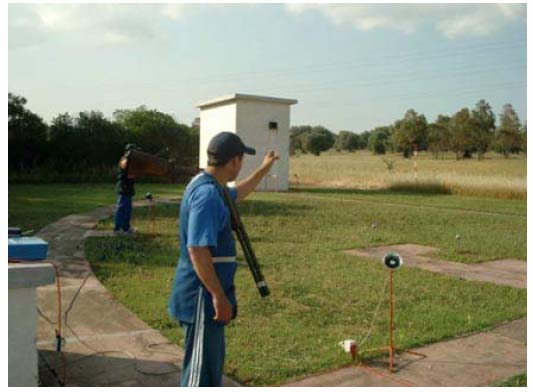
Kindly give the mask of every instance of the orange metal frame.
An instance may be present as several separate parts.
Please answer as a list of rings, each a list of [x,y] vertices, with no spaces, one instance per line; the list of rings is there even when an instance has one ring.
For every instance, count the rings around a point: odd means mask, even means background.
[[[393,359],[394,355],[394,352],[404,352],[423,358],[427,357],[425,354],[419,353],[415,351],[400,349],[394,346],[393,339],[393,276],[393,268],[389,272],[389,311],[389,345],[387,346],[374,349],[366,350],[363,352],[388,351],[389,353],[389,372],[395,372]]]

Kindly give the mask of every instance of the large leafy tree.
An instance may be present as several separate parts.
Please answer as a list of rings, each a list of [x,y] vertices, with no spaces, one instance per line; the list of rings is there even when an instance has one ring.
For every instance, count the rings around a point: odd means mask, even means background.
[[[27,100],[23,97],[8,92],[8,160],[10,169],[22,170],[35,168],[44,162],[47,152],[47,126],[41,117],[32,112],[25,107]]]
[[[377,127],[373,130],[370,133],[368,141],[368,149],[375,154],[384,154],[391,149],[391,143],[392,127],[388,126],[380,126],[382,127]]]
[[[123,151],[126,140],[126,132],[120,125],[105,118],[101,112],[92,111],[90,112],[81,112],[76,122],[77,129],[81,140],[86,141],[85,149],[87,156],[83,158],[87,166],[94,167],[108,167],[114,165],[118,160]]]
[[[335,142],[335,135],[330,131],[324,127],[320,126],[313,127],[311,132],[306,135],[304,141],[305,149],[314,155],[319,156],[321,152],[326,151],[330,149],[334,146]]]
[[[316,126],[304,125],[302,126],[293,126],[290,130],[290,153],[293,154],[299,151],[306,153],[308,152],[313,154],[319,156],[321,152],[329,150],[334,146],[336,139],[334,134],[323,126]]]
[[[503,153],[506,158],[508,157],[510,153],[518,153],[520,150],[522,142],[522,138],[520,133],[521,125],[518,115],[510,103],[503,106],[502,112],[500,115],[500,125],[497,130],[495,138],[495,149],[499,152]]]
[[[358,149],[368,149],[369,138],[371,133],[371,131],[365,131],[360,134],[359,135],[359,142]]]
[[[450,122],[451,120],[449,116],[439,115],[436,121],[428,126],[428,150],[432,152],[435,158],[438,158],[439,153],[449,150],[450,146],[451,135],[450,130]]]
[[[473,127],[472,119],[468,108],[463,108],[454,115],[451,119],[449,129],[450,127],[451,138],[450,149],[456,153],[456,158],[458,159],[471,157],[472,150],[475,150],[474,144]]]
[[[113,115],[116,121],[127,130],[130,136],[131,142],[135,143],[146,152],[160,156],[164,158],[171,158],[179,163],[183,163],[184,159],[191,155],[189,148],[193,134],[188,126],[183,124],[178,124],[172,116],[154,109],[149,109],[143,106],[133,110],[116,110]]]
[[[419,114],[414,110],[410,109],[405,114],[403,119],[395,125],[392,137],[393,144],[396,150],[403,152],[404,156],[407,157],[411,156],[415,148],[418,150],[423,150],[427,149],[427,120],[423,114]]]
[[[53,167],[59,171],[86,170],[90,168],[106,169],[115,165],[123,151],[124,145],[127,139],[125,130],[118,124],[106,119],[101,112],[92,111],[88,112],[81,112],[78,117],[72,117],[67,113],[59,115],[53,119],[50,129],[50,146],[54,154],[52,158]]]
[[[335,144],[335,149],[338,151],[348,151],[352,152],[356,150],[359,146],[360,142],[359,141],[359,135],[349,131],[340,131],[337,136]]]
[[[305,136],[311,133],[312,129],[312,126],[306,125],[300,126],[294,126],[290,128],[290,143],[289,150],[291,155],[293,155],[299,151],[303,153],[307,153],[305,146]]]
[[[472,131],[472,143],[474,148],[478,155],[478,159],[481,159],[488,150],[494,138],[495,124],[495,116],[489,104],[484,100],[480,100],[476,105],[475,109],[471,111]]]
[[[79,140],[78,134],[74,122],[74,118],[67,113],[56,115],[56,117],[51,121],[49,132],[50,144],[50,149],[54,152],[50,160],[52,167],[59,171],[70,170],[77,166],[77,156],[83,148],[83,142]]]

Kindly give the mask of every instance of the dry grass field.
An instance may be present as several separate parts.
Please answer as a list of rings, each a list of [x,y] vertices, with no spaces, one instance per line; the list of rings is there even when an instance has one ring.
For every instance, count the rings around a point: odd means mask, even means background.
[[[375,155],[365,150],[352,153],[331,151],[322,154],[318,157],[308,154],[291,157],[290,166],[290,185],[300,185],[342,188],[375,189],[386,189],[415,192],[446,193],[467,196],[482,196],[507,199],[525,199],[527,194],[527,161],[525,155],[515,156],[505,159],[500,154],[490,153],[483,159],[456,160],[454,154],[448,154],[442,159],[434,159],[429,153],[421,153],[416,158],[405,159],[399,154]],[[392,170],[388,170],[385,160],[392,162]]]

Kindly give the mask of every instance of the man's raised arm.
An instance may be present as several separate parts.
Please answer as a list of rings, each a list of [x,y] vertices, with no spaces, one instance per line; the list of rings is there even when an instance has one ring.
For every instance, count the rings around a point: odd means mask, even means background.
[[[249,176],[245,179],[236,184],[237,194],[237,202],[239,202],[246,198],[251,192],[253,192],[259,183],[269,171],[274,163],[280,157],[273,151],[269,151],[265,156],[262,164]]]

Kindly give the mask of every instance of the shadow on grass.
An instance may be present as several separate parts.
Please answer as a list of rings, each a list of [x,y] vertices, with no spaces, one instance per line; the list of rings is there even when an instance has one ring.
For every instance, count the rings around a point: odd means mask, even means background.
[[[286,203],[274,201],[249,200],[238,204],[239,213],[243,216],[300,216],[302,212],[311,209],[309,206],[295,204],[293,203]]]
[[[380,189],[369,189],[347,188],[327,188],[323,187],[319,188],[299,186],[290,187],[289,193],[296,193],[320,194],[331,195],[356,195],[363,196],[394,196],[405,195],[428,196],[433,196],[437,194],[445,195],[450,193],[438,193],[413,189],[400,189],[394,190],[382,188]]]
[[[311,209],[310,207],[301,205],[285,203],[276,201],[252,200],[247,200],[237,204],[238,212],[243,216],[280,216],[301,215],[302,211]],[[167,205],[163,204],[159,205],[154,205],[151,210],[149,206],[137,207],[133,210],[136,217],[148,218],[167,217],[178,218],[180,208],[180,204]]]
[[[171,223],[167,219],[165,225],[176,225],[176,231],[171,231],[172,234],[158,232],[154,233],[138,233],[133,237],[102,237],[88,238],[85,243],[85,254],[95,269],[103,270],[131,266],[174,267],[179,259],[179,244],[177,236],[177,219],[179,213],[179,205],[161,205],[150,211],[150,207],[139,207],[134,210],[135,218],[148,221],[152,218],[156,220],[158,219],[172,218],[176,220]],[[307,206],[271,201],[250,200],[241,204],[239,208],[242,217],[267,216],[291,216],[301,215],[303,211],[311,208]],[[263,239],[251,237],[252,242],[259,242]],[[105,220],[108,226],[112,221],[112,217]]]
[[[163,245],[156,242],[156,237],[162,237],[154,234],[138,234],[133,237],[91,237],[86,240],[84,246],[85,254],[95,271],[114,268],[144,266],[161,267],[170,267],[175,266],[179,256],[179,247],[176,242],[174,245]]]

